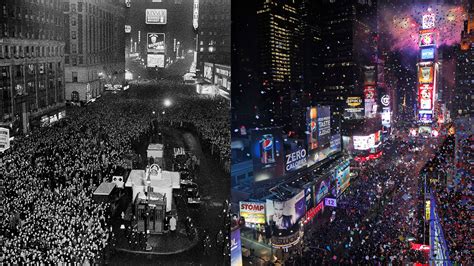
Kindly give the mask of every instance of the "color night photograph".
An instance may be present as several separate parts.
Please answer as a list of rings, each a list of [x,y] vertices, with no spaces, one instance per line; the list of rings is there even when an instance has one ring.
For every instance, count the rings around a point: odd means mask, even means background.
[[[465,0],[241,0],[232,2],[232,62],[233,72],[231,106],[231,265],[472,265],[473,208],[472,204],[473,142],[472,128],[474,76],[474,18],[473,1]]]

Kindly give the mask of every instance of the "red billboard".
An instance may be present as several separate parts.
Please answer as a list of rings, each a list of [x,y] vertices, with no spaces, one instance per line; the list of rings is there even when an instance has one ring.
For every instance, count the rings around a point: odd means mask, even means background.
[[[420,110],[432,110],[433,106],[433,84],[420,84],[418,93],[419,105]]]

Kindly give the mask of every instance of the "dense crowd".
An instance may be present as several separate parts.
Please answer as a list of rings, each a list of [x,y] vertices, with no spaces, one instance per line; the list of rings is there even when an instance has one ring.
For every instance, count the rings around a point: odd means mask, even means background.
[[[0,234],[2,245],[0,256],[0,263],[24,264],[37,262],[50,263],[101,263],[104,257],[104,250],[112,238],[110,225],[111,209],[109,205],[95,202],[91,195],[102,181],[110,180],[113,175],[122,171],[129,157],[134,154],[131,143],[136,143],[151,132],[155,115],[157,95],[141,95],[137,98],[125,93],[121,95],[109,95],[84,108],[68,107],[67,118],[52,125],[32,131],[30,135],[17,137],[9,150],[0,155],[0,178],[3,184],[3,206],[0,224]],[[185,93],[178,94],[170,93],[176,105],[166,110],[167,115],[160,117],[171,123],[190,123],[205,141],[209,142],[221,158],[227,158],[226,150],[229,146],[227,119],[229,108],[225,103],[217,99],[201,99],[190,97]],[[163,91],[172,91],[174,83],[163,83]],[[149,97],[144,101],[143,97]]]
[[[456,174],[454,178],[455,185],[446,187],[442,186],[438,187],[436,195],[439,202],[439,211],[440,219],[449,250],[450,259],[463,265],[471,265],[474,263],[472,253],[472,239],[466,236],[472,236],[474,232],[472,225],[472,203],[473,189],[472,182],[473,168],[468,161],[472,160],[474,139],[473,134],[467,138],[462,139],[458,143],[459,147],[462,151],[457,165]]]
[[[111,179],[112,175],[124,165],[124,155],[132,152],[130,142],[149,128],[148,118],[139,112],[140,108],[134,101],[115,98],[100,101],[85,108],[71,108],[67,110],[68,119],[59,122],[52,126],[33,131],[31,135],[17,138],[11,148],[1,155],[0,171],[4,186],[3,216],[1,220],[0,229],[3,242],[0,259],[4,263],[22,264],[36,262],[52,263],[67,262],[94,263],[103,260],[103,250],[108,241],[110,230],[107,222],[110,217],[110,209],[107,205],[94,202],[91,194],[102,181]]]
[[[338,200],[338,209],[328,209],[325,214],[308,226],[305,235],[303,253],[290,256],[289,265],[383,265],[422,261],[422,253],[410,250],[407,236],[417,236],[416,223],[417,212],[416,203],[413,199],[419,192],[414,184],[410,185],[406,184],[416,167],[410,157],[402,156],[408,153],[408,145],[404,142],[397,142],[391,147],[399,147],[396,152],[400,156],[385,157],[378,161],[369,163],[364,166],[357,179],[351,181],[351,186]],[[403,195],[410,195],[405,201]],[[328,215],[333,215],[333,219],[328,219]],[[401,204],[405,208],[400,208]]]

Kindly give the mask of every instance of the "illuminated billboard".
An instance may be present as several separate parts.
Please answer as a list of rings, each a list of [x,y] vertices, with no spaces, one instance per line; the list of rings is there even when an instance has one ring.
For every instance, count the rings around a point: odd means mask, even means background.
[[[348,96],[346,100],[346,105],[344,111],[344,118],[349,119],[362,119],[364,115],[364,111],[363,100],[361,96]]]
[[[314,192],[314,194],[315,204],[319,203],[326,196],[330,193],[331,183],[330,178],[328,179],[322,180],[317,187],[317,188]]]
[[[381,114],[382,124],[383,126],[387,127],[391,127],[391,113],[390,108],[386,107],[384,107]]]
[[[240,211],[240,216],[244,218],[246,223],[261,224],[265,224],[265,203],[251,202],[241,202],[239,203]]]
[[[350,167],[348,162],[345,163],[337,167],[336,168],[334,174],[337,181],[336,184],[337,196],[340,196],[347,188],[350,184]]]
[[[420,65],[418,74],[419,78],[419,83],[423,84],[428,83],[433,83],[434,70],[433,66],[421,66]]]
[[[435,55],[435,48],[433,47],[429,48],[425,48],[421,49],[421,60],[433,60]]]
[[[366,150],[370,149],[369,142],[369,136],[353,136],[353,145],[355,150]]]
[[[125,33],[130,33],[131,31],[131,26],[129,25],[125,25]]]
[[[275,224],[276,229],[281,230],[287,230],[291,228],[300,218],[304,216],[306,209],[305,195],[304,191],[300,191],[300,192],[290,199],[285,201],[266,199],[266,220],[268,225]]]
[[[164,53],[165,51],[165,34],[163,33],[147,33],[147,52],[150,53]]]
[[[255,182],[267,180],[273,177],[278,177],[284,175],[285,159],[283,148],[283,141],[281,135],[281,128],[268,128],[266,129],[255,129],[251,131],[251,149],[253,161],[254,174]]]
[[[419,108],[422,110],[432,110],[433,104],[432,106],[433,100],[433,85],[431,84],[420,84],[419,87],[419,96],[418,94],[419,100]]]
[[[204,67],[203,76],[205,80],[209,82],[213,82],[214,70],[214,63],[204,62]]]
[[[418,121],[422,123],[432,123],[433,114],[431,113],[419,113],[418,116]]]
[[[236,229],[231,232],[231,245],[230,249],[231,257],[231,266],[243,266],[242,255],[241,241],[240,234],[240,229]]]
[[[376,78],[376,74],[375,69],[371,69],[369,70],[365,70],[364,73],[364,85],[375,85]]]
[[[194,0],[193,7],[193,28],[196,29],[197,29],[199,25],[198,26],[199,16],[199,0]]]
[[[165,58],[164,54],[147,54],[147,67],[153,67],[164,68],[165,64]]]
[[[285,155],[285,168],[286,172],[291,172],[302,168],[307,166],[307,152],[305,148],[299,147]]]
[[[435,33],[433,32],[428,32],[430,33],[426,33],[420,34],[419,42],[419,46],[421,47],[434,46],[435,44]]]
[[[4,152],[6,150],[10,148],[10,135],[9,131],[11,131],[7,128],[0,127],[0,152]]]
[[[146,24],[159,24],[163,25],[167,23],[167,10],[165,9],[146,9]]]
[[[422,16],[422,28],[425,29],[431,29],[435,27],[435,14],[426,14]]]
[[[322,149],[328,147],[330,142],[331,132],[330,117],[331,115],[329,106],[322,106],[318,107],[311,107],[307,109],[307,114],[306,114],[308,134],[307,140],[308,142],[308,151],[311,152],[318,149]]]
[[[366,117],[370,117],[375,115],[377,110],[376,109],[377,105],[376,104],[376,93],[375,86],[365,86],[364,89],[364,99],[365,97],[364,103],[365,115]]]

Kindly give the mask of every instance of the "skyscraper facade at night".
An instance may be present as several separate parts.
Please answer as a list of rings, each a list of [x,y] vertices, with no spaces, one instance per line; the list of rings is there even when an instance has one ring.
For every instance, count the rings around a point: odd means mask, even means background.
[[[12,136],[19,132],[27,133],[30,128],[30,123],[39,125],[39,117],[64,106],[64,53],[65,41],[63,36],[64,22],[62,12],[62,1],[58,0],[50,1],[19,1],[9,0],[0,2],[0,122],[3,126],[10,127]]]
[[[125,68],[124,13],[125,2],[117,0],[106,0],[102,1],[84,0],[69,0],[63,2],[64,21],[66,22],[64,34],[66,43],[65,50],[65,72],[66,90],[65,97],[67,101],[86,103],[102,94],[105,84],[121,84],[124,79]]]
[[[464,27],[461,38],[461,43],[457,52],[456,84],[454,102],[454,116],[472,116],[474,108],[474,62],[474,9],[472,8],[468,14],[468,20],[464,22]]]

